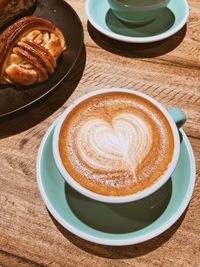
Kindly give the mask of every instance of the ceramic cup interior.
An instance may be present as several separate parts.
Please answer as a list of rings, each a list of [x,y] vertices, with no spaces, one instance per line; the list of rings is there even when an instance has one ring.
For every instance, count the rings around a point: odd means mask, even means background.
[[[156,191],[166,183],[171,176],[177,164],[179,158],[180,148],[180,140],[178,128],[182,126],[186,120],[184,113],[180,109],[176,108],[171,109],[167,110],[158,102],[154,99],[143,93],[136,91],[128,89],[115,89],[104,89],[95,91],[88,94],[80,98],[67,108],[60,117],[57,124],[54,132],[53,141],[53,153],[56,165],[61,174],[68,184],[72,186],[76,190],[80,193],[92,199],[103,202],[110,203],[126,203],[144,198]],[[60,131],[63,124],[69,113],[79,104],[83,101],[93,96],[107,93],[110,92],[122,92],[137,95],[149,101],[159,109],[168,121],[173,134],[174,149],[171,162],[169,163],[168,167],[162,176],[158,179],[151,185],[143,190],[136,193],[124,196],[107,196],[95,193],[89,190],[82,186],[70,176],[63,163],[61,159],[59,148],[59,143]]]
[[[130,24],[136,24],[140,25],[148,23],[154,20],[165,7],[169,4],[170,0],[107,0],[112,10],[116,17],[125,22]]]

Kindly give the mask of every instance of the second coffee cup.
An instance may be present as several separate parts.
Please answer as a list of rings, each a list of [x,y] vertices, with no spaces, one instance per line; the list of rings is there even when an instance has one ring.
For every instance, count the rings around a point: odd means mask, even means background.
[[[154,20],[167,5],[169,4],[170,0],[107,0],[112,10],[116,17],[125,22],[128,23],[139,25],[145,24],[150,22]]]

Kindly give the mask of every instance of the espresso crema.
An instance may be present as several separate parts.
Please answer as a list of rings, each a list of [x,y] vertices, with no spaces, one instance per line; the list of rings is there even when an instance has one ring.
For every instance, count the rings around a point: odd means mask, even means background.
[[[139,96],[128,93],[120,92],[110,92],[91,97],[78,104],[67,116],[61,128],[59,139],[59,150],[62,162],[70,176],[82,186],[96,193],[109,196],[123,196],[138,192],[148,187],[163,175],[172,159],[174,147],[174,140],[172,131],[168,121],[160,110],[149,101]]]

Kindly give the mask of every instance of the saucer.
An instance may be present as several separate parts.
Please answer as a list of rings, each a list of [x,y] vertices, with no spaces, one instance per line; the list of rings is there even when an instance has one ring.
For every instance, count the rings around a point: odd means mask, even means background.
[[[195,162],[192,149],[188,139],[183,130],[179,130],[182,137],[180,158],[177,166],[170,180],[159,190],[144,199],[129,203],[121,204],[108,204],[92,200],[82,195],[74,190],[66,183],[56,167],[52,151],[52,138],[57,120],[50,127],[46,133],[41,143],[38,154],[37,161],[37,180],[40,192],[43,200],[48,209],[53,216],[61,225],[74,234],[89,241],[100,244],[118,246],[136,244],[150,239],[162,233],[175,223],[183,213],[188,205],[194,189],[195,181]]]
[[[132,43],[148,43],[162,40],[167,38],[171,36],[180,30],[184,26],[187,21],[189,14],[189,8],[188,4],[186,0],[171,0],[167,7],[166,7],[154,21],[145,25],[138,26],[127,24],[121,21],[115,16],[111,10],[107,0],[95,1],[91,0],[87,0],[86,5],[86,12],[89,22],[100,32],[111,38],[121,41]]]

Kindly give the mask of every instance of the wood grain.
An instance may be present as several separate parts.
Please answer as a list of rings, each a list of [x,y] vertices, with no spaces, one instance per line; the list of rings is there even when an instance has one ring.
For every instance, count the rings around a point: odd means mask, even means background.
[[[97,32],[92,26],[88,24],[84,9],[85,0],[71,0],[67,1],[78,13],[83,24],[85,36],[85,49],[82,53],[66,84],[56,92],[31,109],[11,119],[1,122],[0,127],[0,223],[0,266],[79,266],[116,267],[120,266],[145,267],[171,266],[182,267],[200,267],[200,243],[199,239],[200,229],[200,80],[200,0],[190,0],[190,19],[185,28],[169,39],[155,44],[145,45],[127,45],[111,40]],[[36,156],[41,139],[48,127],[63,110],[78,97],[90,91],[106,87],[124,87],[144,91],[168,107],[177,106],[184,110],[188,119],[184,129],[190,140],[194,150],[197,166],[197,180],[194,194],[187,210],[178,222],[162,235],[142,244],[118,248],[96,245],[78,238],[61,227],[49,214],[43,203],[36,184],[35,169]]]

